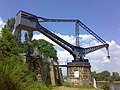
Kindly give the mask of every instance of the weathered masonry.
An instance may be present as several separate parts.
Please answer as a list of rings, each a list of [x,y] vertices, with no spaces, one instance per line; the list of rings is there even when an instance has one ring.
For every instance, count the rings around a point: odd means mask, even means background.
[[[87,86],[91,85],[92,81],[91,83],[91,73],[90,66],[91,68],[90,64],[87,59],[83,62],[74,62],[74,61],[67,64],[67,82],[70,83],[71,87],[72,85],[77,86]]]
[[[35,72],[35,80],[36,80],[41,83],[43,83],[49,85],[55,86],[56,85],[60,85],[62,80],[62,76],[61,72],[62,73],[60,68],[56,65],[59,63],[51,58],[48,58],[44,59],[43,57],[39,56],[34,56],[33,54],[29,55],[29,56],[24,53],[23,53],[19,55],[23,56],[22,57],[25,63],[27,63],[29,70],[32,70],[32,68]]]

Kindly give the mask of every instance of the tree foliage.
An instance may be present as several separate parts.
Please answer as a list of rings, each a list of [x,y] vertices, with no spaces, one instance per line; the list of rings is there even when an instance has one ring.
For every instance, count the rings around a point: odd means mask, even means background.
[[[39,40],[33,40],[31,41],[31,38],[33,35],[32,35],[32,32],[29,31],[28,33],[25,33],[25,40],[23,44],[25,49],[26,48],[26,50],[24,50],[26,52],[29,50],[30,53],[32,54],[34,51],[35,48],[37,48],[40,53],[44,54],[44,55],[54,59],[57,58],[57,51],[55,50],[54,45],[43,39],[39,39]],[[30,43],[30,42],[32,42]],[[27,48],[29,48],[27,49]],[[26,50],[27,50],[27,51]]]
[[[9,28],[11,32],[14,30],[15,18],[12,18],[8,19],[7,24],[8,29]]]
[[[114,81],[120,81],[120,77],[118,72],[112,72],[111,78],[111,82]]]
[[[15,36],[13,36],[11,31],[10,28],[9,28],[5,26],[2,30],[2,37],[0,39],[0,60],[4,59],[6,56],[8,57],[12,55],[13,54],[15,54],[16,50],[15,46],[16,48],[16,43],[14,39],[12,38]]]
[[[12,55],[11,57],[7,58],[3,61],[0,61],[0,90],[42,90],[40,89],[44,90],[48,90],[48,88],[44,86],[42,86],[39,82],[38,84],[35,80],[34,82],[34,73],[30,72],[28,69],[26,64],[25,64],[20,56]]]
[[[92,77],[93,77],[98,81],[110,81],[111,82],[116,81],[120,81],[120,77],[118,72],[113,72],[111,76],[109,71],[103,71],[99,73],[94,72],[96,71],[93,72],[92,73]]]
[[[2,36],[0,38],[0,90],[48,90],[48,88],[35,81],[34,80],[34,73],[33,73],[28,70],[27,66],[23,61],[21,56],[19,56],[18,51],[19,50],[17,46],[19,44],[15,41],[14,37],[15,38],[13,34],[12,33],[14,27],[13,23],[14,25],[14,19],[12,18],[11,20],[10,18],[4,28],[2,28]]]
[[[39,51],[40,52],[44,54],[44,55],[49,57],[52,58],[57,58],[57,51],[54,49],[53,44],[50,43],[42,39],[38,40],[34,40],[32,41],[33,47],[37,47]]]

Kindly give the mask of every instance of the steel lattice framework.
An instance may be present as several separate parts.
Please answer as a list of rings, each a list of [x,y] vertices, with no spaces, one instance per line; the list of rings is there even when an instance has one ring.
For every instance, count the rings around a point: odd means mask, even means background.
[[[108,54],[108,58],[110,58],[109,53],[109,49],[108,51],[109,44],[108,44],[101,38],[89,28],[79,20],[77,19],[49,19],[41,17],[36,17],[38,16],[22,11],[18,12],[18,13],[16,17],[16,32],[17,32],[21,29],[36,31],[38,31],[45,35],[46,36],[59,45],[65,49],[73,56],[75,61],[84,61],[84,56],[87,54],[95,51],[105,47],[107,50]],[[64,40],[55,34],[53,33],[49,30],[41,25],[41,22],[74,22],[76,23],[75,30],[76,34],[75,32],[76,38],[76,46],[75,46]],[[79,27],[81,27],[93,36],[99,41],[103,44],[100,45],[86,48],[80,47],[79,42]]]

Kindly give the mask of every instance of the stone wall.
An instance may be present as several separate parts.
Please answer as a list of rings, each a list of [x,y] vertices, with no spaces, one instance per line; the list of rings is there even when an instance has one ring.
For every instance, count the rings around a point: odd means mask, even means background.
[[[41,83],[54,86],[60,84],[61,84],[62,74],[60,73],[62,73],[59,67],[55,65],[59,63],[57,61],[57,63],[51,58],[44,59],[44,58],[40,56],[26,55],[26,62],[28,65],[29,70],[34,70],[35,72],[35,80],[36,80]]]
[[[80,86],[87,86],[91,85],[91,72],[90,67],[91,67],[89,62],[70,62],[69,64],[68,62],[67,69],[67,82],[71,84],[69,85]]]

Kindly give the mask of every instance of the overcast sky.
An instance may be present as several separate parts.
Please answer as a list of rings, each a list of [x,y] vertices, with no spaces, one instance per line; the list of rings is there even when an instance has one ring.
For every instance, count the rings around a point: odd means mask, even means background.
[[[72,19],[78,19],[80,20],[89,27],[102,38],[107,42],[110,44],[110,51],[111,59],[109,60],[105,59],[106,53],[105,49],[100,50],[90,54],[86,56],[87,59],[88,57],[90,61],[92,66],[92,70],[101,71],[103,70],[116,71],[120,72],[120,62],[120,0],[33,0],[1,0],[0,3],[0,28],[6,23],[7,19],[13,17],[15,17],[17,12],[20,10],[23,10],[29,12],[38,16],[49,18],[61,18],[67,19],[65,18]],[[71,44],[75,44],[74,34],[75,32],[74,28],[74,23],[44,23],[44,26],[48,28],[50,30],[56,33],[56,34],[70,42]],[[80,27],[80,31],[81,43],[79,43],[83,46],[96,45],[99,43],[95,40],[86,32],[82,29]],[[59,60],[73,59],[72,58],[72,57],[68,52],[63,49],[62,49],[57,45],[55,43],[55,48],[57,49],[58,53]],[[36,34],[35,32],[34,38],[36,38],[36,39],[44,37],[45,36],[40,36],[42,35],[38,33]],[[63,54],[64,52],[64,56]]]

